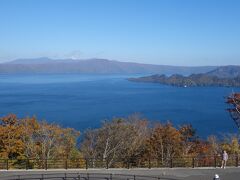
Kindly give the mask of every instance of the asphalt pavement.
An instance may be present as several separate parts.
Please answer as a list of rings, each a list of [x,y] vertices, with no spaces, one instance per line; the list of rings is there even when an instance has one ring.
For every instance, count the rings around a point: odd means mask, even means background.
[[[62,169],[54,170],[0,170],[0,180],[5,179],[4,177],[15,175],[25,175],[32,176],[35,174],[58,174],[68,173],[66,174],[75,173],[83,173],[95,174],[93,173],[102,174],[109,174],[118,175],[120,174],[125,175],[129,175],[144,176],[146,177],[142,179],[148,179],[147,176],[159,177],[160,179],[165,180],[213,180],[215,174],[219,174],[220,180],[240,180],[240,167],[229,167],[225,169],[217,168],[163,168],[143,169],[139,168],[133,169],[90,169],[86,170],[82,169],[76,169],[66,170]]]

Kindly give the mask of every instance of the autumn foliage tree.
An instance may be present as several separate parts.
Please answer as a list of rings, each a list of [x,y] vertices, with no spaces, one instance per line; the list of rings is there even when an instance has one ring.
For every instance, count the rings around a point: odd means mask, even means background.
[[[162,164],[169,161],[173,156],[176,156],[180,154],[180,143],[181,139],[179,131],[175,128],[173,127],[171,123],[167,123],[165,124],[158,124],[153,130],[149,139],[149,144],[150,152],[152,152],[148,154],[152,154],[152,158],[155,158],[161,160]]]
[[[22,140],[23,130],[24,130],[22,125],[21,123],[14,114],[10,114],[10,115],[3,117],[0,120],[0,156],[3,158],[10,158],[23,157],[24,155],[24,143]]]
[[[192,155],[196,155],[199,150],[197,144],[197,138],[195,135],[195,131],[192,127],[191,125],[183,125],[178,128],[174,127],[171,123],[168,122],[164,124],[162,123],[158,123],[153,129],[150,137],[147,144],[149,148],[149,153],[151,157],[152,158],[160,160],[162,164],[168,164],[172,158],[184,157]]]
[[[57,162],[57,160],[68,160],[78,163],[80,158],[85,159],[90,162],[95,167],[99,161],[110,167],[115,167],[132,164],[143,164],[150,161],[165,166],[170,166],[173,159],[179,159],[191,166],[193,157],[205,157],[206,162],[214,160],[208,157],[215,157],[219,155],[223,149],[228,151],[229,155],[233,154],[236,155],[240,153],[239,136],[225,136],[222,141],[215,136],[209,136],[206,140],[200,139],[197,135],[195,130],[190,124],[186,124],[176,127],[172,123],[168,122],[164,123],[160,122],[153,124],[145,118],[136,114],[122,118],[122,117],[104,121],[100,127],[86,130],[81,139],[80,146],[78,146],[78,142],[79,132],[72,128],[63,128],[56,124],[44,121],[40,121],[35,117],[28,117],[20,119],[15,114],[11,114],[4,117],[0,118],[0,158],[5,159],[18,159],[20,164],[22,159],[33,159],[40,163],[39,167],[45,167],[44,163],[48,160],[52,162]]]
[[[240,93],[232,93],[231,95],[227,97],[227,103],[232,106],[229,109],[228,107],[228,111],[229,111],[232,118],[235,122],[238,128],[240,129]]]
[[[144,146],[144,142],[147,136],[147,121],[138,117],[134,115],[127,118],[115,118],[111,121],[104,121],[102,127],[92,130],[87,130],[84,135],[83,141],[81,144],[81,150],[84,156],[88,158],[95,159],[99,159],[106,160],[109,166],[110,165],[117,161],[124,159],[126,160],[132,158],[139,156],[142,154]]]
[[[196,135],[195,131],[191,125],[183,125],[178,128],[174,127],[170,122],[166,123],[158,123],[153,125],[146,119],[135,115],[124,118],[115,118],[110,121],[105,121],[100,128],[86,131],[83,138],[80,149],[84,156],[85,157],[94,161],[94,159],[99,159],[108,161],[108,165],[110,166],[116,162],[120,161],[124,162],[129,161],[132,163],[140,163],[141,161],[145,161],[157,159],[164,165],[168,165],[172,158],[191,156],[195,156],[200,153],[205,152],[207,142],[202,143],[200,139]],[[205,148],[201,148],[203,144]]]
[[[22,158],[45,159],[64,158],[71,157],[71,153],[77,148],[77,137],[80,135],[79,132],[71,128],[62,128],[55,124],[50,124],[44,121],[38,121],[35,117],[19,119],[16,115],[10,114],[0,119],[0,157],[3,158],[17,159]]]

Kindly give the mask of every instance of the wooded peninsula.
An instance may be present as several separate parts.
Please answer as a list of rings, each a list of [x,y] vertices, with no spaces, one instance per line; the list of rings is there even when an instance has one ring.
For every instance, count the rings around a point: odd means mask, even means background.
[[[185,76],[176,74],[170,76],[162,75],[155,74],[155,75],[148,76],[137,78],[129,78],[128,80],[130,81],[139,82],[158,83],[166,85],[169,85],[183,87],[205,86],[212,86],[231,87],[240,87],[240,76],[237,76],[233,78],[229,78],[225,77],[223,78],[215,76],[213,76],[205,74],[193,74],[189,76]]]

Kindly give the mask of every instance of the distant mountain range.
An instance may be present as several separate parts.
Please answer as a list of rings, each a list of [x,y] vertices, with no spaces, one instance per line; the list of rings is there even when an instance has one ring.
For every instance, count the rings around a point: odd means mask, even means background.
[[[162,75],[155,74],[155,75],[141,77],[139,78],[129,78],[128,80],[136,82],[145,82],[158,83],[167,85],[178,86],[186,87],[191,86],[214,86],[235,87],[240,87],[240,66],[222,66],[224,67],[219,67],[209,72],[200,74],[192,74],[188,76],[178,75],[180,74],[175,74],[170,76]]]
[[[180,66],[156,65],[150,64],[145,64],[129,62],[122,62],[113,60],[103,59],[91,59],[83,60],[61,59],[52,59],[45,57],[30,59],[19,59],[9,62],[0,64],[0,74],[19,73],[77,73],[100,74],[159,74],[163,74],[170,75],[174,74],[189,75],[193,73],[204,73],[215,70],[218,66],[198,66],[194,67]]]

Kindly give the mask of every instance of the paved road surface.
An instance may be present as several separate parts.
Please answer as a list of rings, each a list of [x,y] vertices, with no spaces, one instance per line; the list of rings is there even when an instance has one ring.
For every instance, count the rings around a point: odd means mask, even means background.
[[[84,173],[105,173],[110,174],[108,173],[117,174],[126,174],[150,176],[157,176],[162,178],[160,179],[185,180],[212,180],[215,174],[217,174],[220,176],[220,180],[240,180],[240,167],[238,168],[229,168],[223,169],[217,168],[193,168],[195,169],[189,168],[176,168],[168,169],[170,168],[152,169],[100,169],[78,170],[10,170],[8,171],[4,170],[0,171],[0,179],[2,180],[4,176],[15,175],[26,175],[48,173],[48,174],[53,173],[77,173],[75,172]]]

